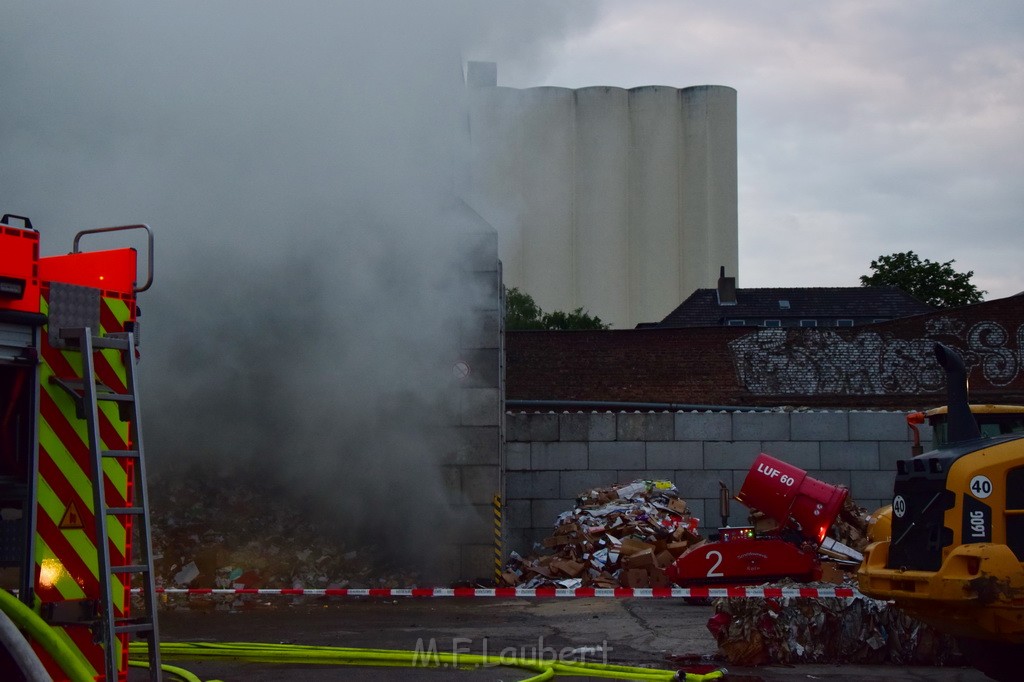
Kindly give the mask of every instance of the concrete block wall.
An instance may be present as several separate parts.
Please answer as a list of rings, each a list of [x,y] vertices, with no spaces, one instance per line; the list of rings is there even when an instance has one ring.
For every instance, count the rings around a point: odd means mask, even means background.
[[[902,412],[818,411],[772,412],[647,412],[506,413],[505,440],[506,537],[509,551],[530,552],[534,543],[549,535],[559,514],[573,508],[576,496],[586,490],[641,478],[671,480],[701,522],[702,533],[720,526],[719,501],[720,480],[736,495],[756,455],[763,452],[807,471],[813,478],[848,487],[855,502],[870,510],[889,502],[897,459],[909,456],[912,437]],[[746,524],[747,509],[733,500],[729,520],[730,525]],[[932,439],[929,427],[920,427],[925,445]]]
[[[472,295],[459,325],[458,348],[453,351],[452,380],[456,386],[449,424],[442,425],[439,443],[442,480],[454,515],[451,523],[459,524],[459,530],[439,551],[443,564],[434,578],[439,582],[492,575],[494,571],[495,549],[493,522],[493,497],[501,492],[501,468],[504,380],[502,367],[503,349],[503,320],[501,296],[501,267],[497,255],[497,234],[491,231],[463,234],[461,238],[466,249],[464,279],[467,289]]]

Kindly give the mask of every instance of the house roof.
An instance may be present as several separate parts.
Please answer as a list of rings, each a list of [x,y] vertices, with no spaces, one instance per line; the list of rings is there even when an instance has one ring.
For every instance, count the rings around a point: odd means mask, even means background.
[[[743,288],[735,290],[736,304],[719,304],[718,289],[698,289],[659,323],[653,326],[661,328],[720,326],[728,319],[795,319],[838,319],[873,318],[896,319],[931,312],[935,310],[898,288],[889,286],[870,287]]]

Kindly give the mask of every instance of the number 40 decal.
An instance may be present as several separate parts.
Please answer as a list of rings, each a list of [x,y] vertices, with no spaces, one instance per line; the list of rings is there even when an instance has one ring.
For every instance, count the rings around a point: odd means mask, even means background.
[[[989,497],[993,491],[993,486],[989,478],[983,475],[979,475],[972,478],[970,482],[969,487],[972,493],[976,498],[983,499]]]

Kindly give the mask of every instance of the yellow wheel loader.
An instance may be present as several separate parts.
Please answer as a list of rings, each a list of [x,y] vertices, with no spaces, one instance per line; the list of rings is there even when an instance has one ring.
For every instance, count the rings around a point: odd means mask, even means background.
[[[891,600],[904,611],[939,630],[957,636],[964,654],[984,673],[997,680],[1022,680],[1020,654],[1024,652],[1024,432],[1016,428],[1022,416],[1004,408],[979,412],[977,420],[968,403],[966,371],[961,357],[943,344],[935,344],[937,362],[946,370],[949,386],[948,408],[923,414],[938,418],[934,449],[898,462],[891,508],[880,512],[880,522],[857,575],[861,592],[873,598]]]

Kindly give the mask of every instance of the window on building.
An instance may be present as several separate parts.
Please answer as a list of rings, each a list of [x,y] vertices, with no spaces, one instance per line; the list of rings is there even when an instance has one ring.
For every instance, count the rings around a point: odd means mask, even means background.
[[[888,318],[875,318],[874,320],[873,318],[873,323],[878,323],[887,321]]]
[[[745,326],[745,320],[739,319],[730,319],[726,322],[728,326]]]
[[[850,327],[854,326],[852,319],[839,319],[835,322],[837,327]]]
[[[790,301],[788,300],[779,300],[778,302],[780,310],[789,310],[791,306],[790,305]]]
[[[781,321],[778,319],[767,319],[763,322],[765,327],[781,327]]]
[[[817,320],[813,319],[804,319],[799,321],[799,327],[817,327]]]

